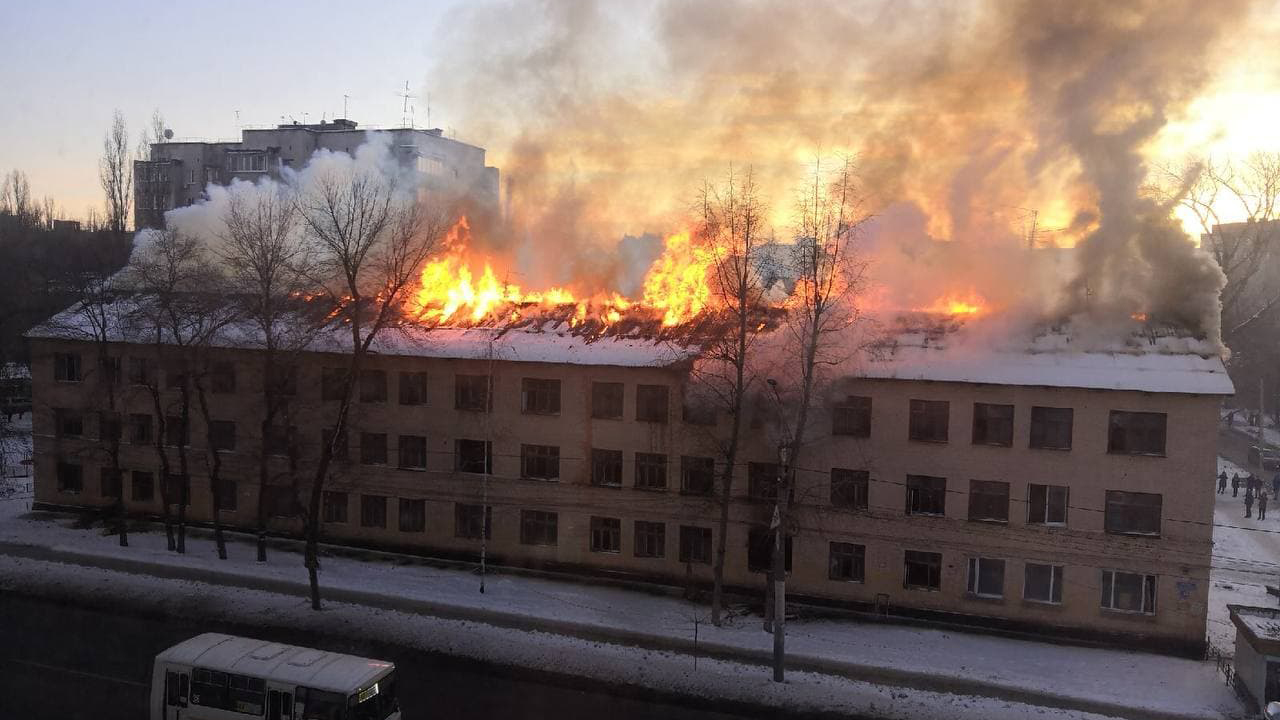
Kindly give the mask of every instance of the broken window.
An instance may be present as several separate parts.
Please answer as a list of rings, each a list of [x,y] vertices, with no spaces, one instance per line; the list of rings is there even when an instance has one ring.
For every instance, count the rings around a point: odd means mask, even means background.
[[[558,446],[552,446],[521,444],[521,474],[524,478],[544,480],[558,480],[560,476],[560,454]]]
[[[635,521],[634,526],[634,542],[633,553],[635,557],[660,558],[665,557],[665,524],[661,522]]]
[[[713,492],[714,482],[715,463],[714,458],[704,457],[682,456],[681,461],[681,493],[693,495],[709,495]]]
[[[135,470],[131,472],[131,500],[138,502],[149,502],[153,500],[154,494],[154,476],[152,472]]]
[[[712,552],[712,529],[694,526],[680,526],[680,533],[679,562],[687,563],[710,564]]]
[[[702,426],[716,426],[717,417],[716,408],[707,401],[698,401],[687,398],[682,407],[682,420],[688,424]]]
[[[772,558],[776,540],[775,532],[767,527],[757,527],[749,529],[748,540],[748,569],[752,572],[769,572],[772,567]],[[789,535],[784,540],[784,572],[790,572],[792,565],[792,539]]]
[[[558,515],[554,512],[526,510],[521,510],[521,543],[527,545],[556,546],[558,539]]]
[[[399,467],[403,469],[426,469],[427,459],[426,438],[422,436],[412,436],[400,435],[398,441]]]
[[[972,438],[972,444],[1004,446],[1012,446],[1014,412],[1014,405],[974,403]]]
[[[386,528],[386,497],[375,495],[361,495],[361,526],[368,528]]]
[[[599,486],[620,487],[622,480],[623,454],[621,450],[612,450],[592,448],[592,467],[591,484]]]
[[[669,408],[668,404],[669,394],[668,387],[663,385],[637,385],[636,398],[636,421],[668,423]]]
[[[1062,603],[1063,566],[1032,563],[1028,562],[1025,566],[1024,575],[1024,588],[1023,599],[1028,601],[1057,604]]]
[[[871,428],[872,398],[863,396],[848,396],[832,409],[832,434],[841,436],[870,437]]]
[[[359,402],[364,403],[385,403],[387,398],[387,388],[386,371],[378,369],[365,369],[360,371],[359,380]]]
[[[969,494],[969,520],[974,521],[1008,522],[1009,494],[1009,483],[1000,481],[989,481],[971,480]]]
[[[636,488],[654,490],[665,490],[667,486],[667,458],[666,454],[644,453],[636,452],[635,457],[635,473],[634,484]]]
[[[80,493],[83,489],[83,482],[82,467],[78,464],[63,462],[57,463],[57,488],[59,492],[74,493]]]
[[[829,579],[838,581],[857,582],[865,582],[865,545],[839,542],[829,542]]]
[[[832,468],[830,476],[831,483],[830,492],[830,502],[833,507],[847,509],[867,509],[869,492],[869,471],[840,468]]]
[[[212,363],[210,379],[210,389],[213,394],[230,394],[236,392],[236,373],[234,363],[226,361],[221,361]]]
[[[592,516],[590,520],[590,548],[591,552],[614,553],[619,553],[621,549],[621,519],[613,518]]]
[[[932,401],[911,399],[910,403],[909,438],[916,441],[944,443],[948,441],[949,425],[949,401]]]
[[[78,354],[70,353],[54,353],[54,359],[55,381],[62,382],[78,382],[82,380],[81,369],[81,359]]]
[[[968,564],[968,570],[967,593],[981,597],[998,598],[1003,597],[1005,560],[988,558],[970,558]]]
[[[621,419],[623,415],[624,389],[623,383],[600,382],[592,382],[592,417],[598,419]]]
[[[913,589],[940,590],[941,558],[940,553],[907,550],[904,554],[904,588]]]
[[[425,500],[400,498],[398,503],[399,507],[399,532],[423,532],[425,528]]]
[[[557,379],[522,378],[521,407],[522,412],[527,414],[556,415],[560,413],[561,382]]]
[[[906,513],[910,515],[945,515],[946,485],[946,478],[917,475],[908,475],[906,486]]]
[[[399,404],[404,405],[427,405],[427,372],[399,372]]]
[[[1029,444],[1031,448],[1046,449],[1071,450],[1072,444],[1073,408],[1031,407],[1031,423]]]
[[[466,539],[490,539],[492,535],[492,507],[474,504],[455,503],[455,537]]]
[[[1162,495],[1158,494],[1107,490],[1106,495],[1105,528],[1108,533],[1127,534],[1160,535],[1161,527]]]
[[[385,465],[387,461],[387,435],[383,433],[361,433],[360,451],[362,464],[373,465]]]
[[[459,410],[477,411],[486,412],[492,409],[492,401],[491,396],[492,382],[489,375],[474,375],[458,374],[455,379],[455,408]]]
[[[490,441],[466,439],[456,439],[455,446],[456,469],[461,472],[484,474],[492,472],[492,446]]]
[[[1166,447],[1166,426],[1167,416],[1163,413],[1143,412],[1111,411],[1110,416],[1108,440],[1108,452],[1116,454],[1139,454],[1164,456]]]
[[[1068,495],[1068,488],[1064,486],[1036,484],[1028,484],[1028,509],[1027,524],[1065,525],[1067,521]]]
[[[348,523],[348,493],[339,491],[323,491],[323,521],[327,523]]]
[[[1155,614],[1156,584],[1156,575],[1151,575],[1103,569],[1101,581],[1101,607],[1106,609],[1147,614]]]

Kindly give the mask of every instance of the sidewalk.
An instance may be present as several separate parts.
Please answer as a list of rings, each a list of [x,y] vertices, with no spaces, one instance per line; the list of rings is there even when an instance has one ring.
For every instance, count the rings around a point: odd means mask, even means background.
[[[788,667],[883,685],[955,694],[1121,717],[1239,717],[1243,708],[1209,663],[1149,654],[1058,645],[903,626],[842,620],[802,620],[788,624]],[[481,623],[510,631],[538,631],[570,639],[676,653],[686,658],[696,650],[699,657],[758,666],[769,662],[772,638],[761,631],[759,617],[738,617],[719,629],[708,624],[706,607],[675,598],[609,587],[496,573],[487,577],[483,595],[474,572],[416,564],[324,558],[321,574],[322,593],[329,604],[344,603],[412,615]],[[166,552],[162,531],[132,534],[129,548],[119,548],[116,539],[97,530],[74,530],[66,518],[27,516],[11,511],[0,512],[0,556],[47,567],[54,563],[182,581],[206,582],[238,599],[248,590],[302,598],[307,594],[306,578],[298,552],[272,551],[268,564],[255,563],[252,544],[238,537],[229,543],[230,560],[217,561],[211,539],[190,536],[187,556]],[[769,671],[757,666],[744,671],[754,680],[767,681]]]

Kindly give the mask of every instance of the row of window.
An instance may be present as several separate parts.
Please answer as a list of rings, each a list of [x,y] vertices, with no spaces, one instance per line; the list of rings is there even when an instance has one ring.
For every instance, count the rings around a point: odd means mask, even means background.
[[[1115,410],[1110,413],[1108,429],[1108,452],[1123,454],[1165,455],[1167,418],[1165,413],[1121,411]],[[1032,406],[1028,447],[1042,449],[1071,450],[1073,436],[1073,409]],[[972,444],[1012,447],[1015,405],[1007,404],[973,403],[971,440]],[[911,399],[909,409],[908,438],[913,441],[943,443],[950,442],[950,401]],[[848,396],[832,409],[832,435],[870,437],[872,424],[872,398],[863,396]]]

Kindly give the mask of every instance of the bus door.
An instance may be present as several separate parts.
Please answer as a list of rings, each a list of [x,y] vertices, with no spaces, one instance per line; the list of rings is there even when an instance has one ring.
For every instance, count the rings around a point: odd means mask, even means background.
[[[273,689],[268,690],[267,707],[267,712],[266,716],[267,720],[293,720],[294,702],[291,692]]]
[[[164,720],[180,720],[187,706],[190,686],[190,678],[189,671],[181,669],[177,670],[167,670],[165,676],[165,693]]]

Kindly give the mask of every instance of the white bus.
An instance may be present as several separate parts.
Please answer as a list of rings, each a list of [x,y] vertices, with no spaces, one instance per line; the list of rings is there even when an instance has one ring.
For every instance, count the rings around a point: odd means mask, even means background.
[[[157,655],[153,669],[150,702],[151,720],[245,720],[252,717],[270,720],[399,720],[401,714],[395,694],[395,668],[391,662],[208,632],[171,647]]]

